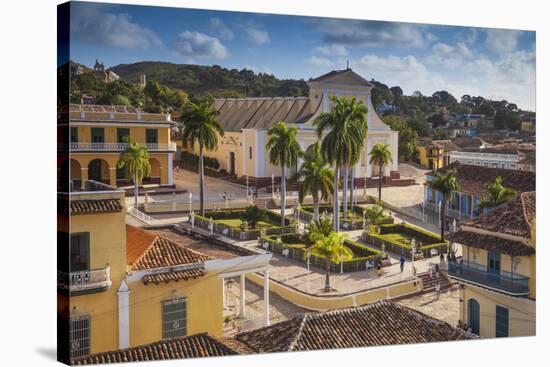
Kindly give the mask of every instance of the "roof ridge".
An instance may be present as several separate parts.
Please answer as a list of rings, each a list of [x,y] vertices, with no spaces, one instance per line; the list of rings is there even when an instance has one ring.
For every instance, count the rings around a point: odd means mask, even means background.
[[[303,332],[303,330],[306,324],[306,322],[310,315],[316,315],[313,313],[307,313],[298,317],[302,317],[302,319],[300,325],[296,334],[293,339],[289,344],[287,351],[293,351],[293,350],[298,342]]]
[[[150,244],[136,259],[131,265],[132,265],[132,270],[134,267],[134,265],[138,263],[148,252],[155,244],[157,240],[159,237],[157,234],[153,239]]]

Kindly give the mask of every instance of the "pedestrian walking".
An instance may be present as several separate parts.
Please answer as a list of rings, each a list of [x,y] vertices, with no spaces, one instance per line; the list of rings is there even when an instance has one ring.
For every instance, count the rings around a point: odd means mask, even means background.
[[[443,264],[444,262],[444,255],[442,251],[440,254],[440,264]]]
[[[433,278],[433,270],[431,265],[429,268],[429,275],[431,281]]]
[[[401,273],[404,271],[405,257],[402,255],[401,254],[400,261],[400,267]]]

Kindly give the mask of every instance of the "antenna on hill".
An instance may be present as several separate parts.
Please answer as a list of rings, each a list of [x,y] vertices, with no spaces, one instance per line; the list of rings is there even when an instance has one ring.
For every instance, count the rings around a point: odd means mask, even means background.
[[[349,70],[349,60],[350,59],[346,60],[346,70]]]

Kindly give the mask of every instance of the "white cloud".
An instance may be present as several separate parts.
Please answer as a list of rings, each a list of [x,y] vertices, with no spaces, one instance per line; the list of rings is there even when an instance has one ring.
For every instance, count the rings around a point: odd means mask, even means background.
[[[83,41],[105,46],[130,49],[139,49],[143,50],[148,48],[152,45],[161,46],[162,42],[158,36],[151,30],[133,21],[130,15],[123,13],[113,13],[107,11],[108,7],[104,6],[91,6],[81,4],[75,6],[71,16],[71,36]]]
[[[228,52],[224,45],[220,42],[218,38],[206,35],[206,34],[194,31],[190,31],[186,30],[178,35],[174,45],[175,52],[181,56],[188,57],[222,59],[228,58]]]
[[[234,36],[234,33],[220,18],[214,17],[210,19],[210,29],[212,33],[213,34],[223,40],[229,41],[233,40]]]
[[[516,49],[521,31],[511,30],[491,29],[487,31],[486,46],[492,51],[499,53],[510,52]]]
[[[319,57],[315,55],[303,61],[307,64],[318,67],[328,67],[333,65],[333,62],[327,58],[323,57]]]
[[[251,41],[259,45],[261,45],[266,44],[270,42],[270,38],[268,32],[260,26],[254,23],[250,22],[245,28],[245,31]]]
[[[316,52],[326,56],[344,56],[348,54],[348,51],[346,47],[342,45],[332,44],[334,45],[315,47],[314,50]]]
[[[455,69],[461,65],[463,65],[465,61],[474,57],[474,51],[467,46],[464,42],[460,42],[455,45],[451,45],[444,43],[438,43],[432,46],[431,54],[426,57],[426,63],[436,66],[441,66],[448,69]]]
[[[361,46],[382,46],[421,47],[425,45],[427,41],[422,26],[405,23],[357,20],[343,19],[332,19],[316,18],[308,21],[318,31],[322,33],[325,41],[329,44],[335,44],[358,47]]]

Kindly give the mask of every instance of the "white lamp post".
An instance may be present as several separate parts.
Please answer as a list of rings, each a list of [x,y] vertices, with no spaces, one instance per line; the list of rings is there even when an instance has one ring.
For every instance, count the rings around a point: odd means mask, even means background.
[[[271,176],[272,192],[272,199],[276,198],[275,197],[275,187],[274,176],[273,172]]]
[[[194,211],[191,210],[191,214],[190,215],[191,219],[191,223],[192,229],[194,229],[195,219]]]
[[[310,261],[311,253],[308,252],[306,256],[307,258],[307,286],[308,294],[310,291]]]
[[[192,192],[189,192],[188,196],[189,198],[189,211],[191,214],[192,210]]]
[[[415,273],[414,269],[414,264],[416,249],[416,243],[415,238],[412,238],[411,243],[411,249],[412,255],[411,259],[413,275]]]
[[[344,257],[342,254],[340,257],[341,262],[340,260],[340,273],[343,274],[343,269]]]
[[[246,201],[249,201],[249,179],[247,174],[246,177]]]

